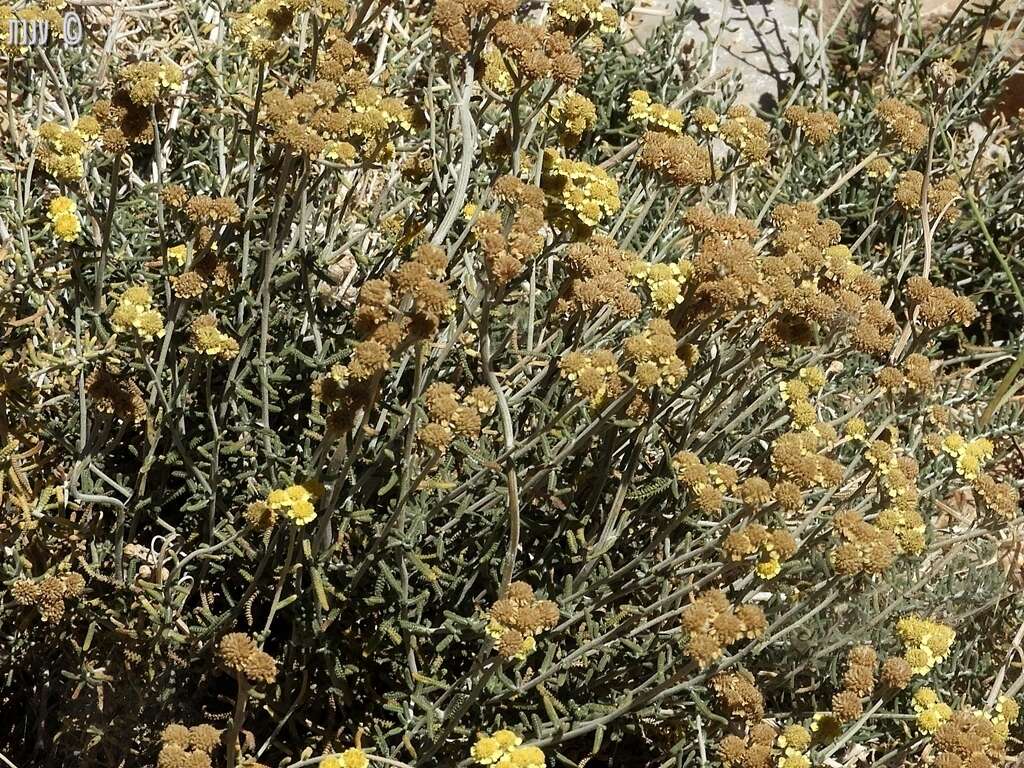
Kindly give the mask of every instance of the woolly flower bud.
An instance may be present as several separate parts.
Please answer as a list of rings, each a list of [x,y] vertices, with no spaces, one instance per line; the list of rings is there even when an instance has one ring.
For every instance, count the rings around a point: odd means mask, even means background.
[[[190,732],[188,728],[181,724],[173,723],[164,728],[161,734],[161,741],[165,744],[172,744],[183,747],[189,746],[189,738]]]
[[[851,691],[845,690],[834,695],[832,701],[832,705],[834,713],[841,722],[849,722],[857,719],[863,712],[863,705],[860,696]]]
[[[905,688],[909,683],[913,674],[909,664],[903,659],[899,657],[891,657],[883,663],[881,671],[881,680],[887,686],[901,690]]]
[[[852,665],[869,667],[873,667],[877,662],[877,655],[874,649],[868,645],[859,645],[852,647],[848,655],[848,663]]]
[[[427,448],[441,454],[446,452],[453,439],[453,434],[450,428],[442,424],[434,422],[430,422],[419,428],[416,434],[418,441]]]
[[[743,740],[736,736],[731,734],[724,737],[719,744],[717,749],[719,757],[726,766],[739,765],[741,764],[745,755],[747,747]]]
[[[222,638],[219,644],[219,652],[222,659],[228,667],[237,671],[241,671],[246,660],[253,653],[257,650],[255,642],[247,635],[243,633],[229,633]]]
[[[874,673],[871,667],[858,664],[851,664],[848,668],[843,678],[845,687],[849,690],[863,696],[870,694],[874,687]]]
[[[158,768],[191,768],[191,754],[182,746],[175,743],[164,744],[159,753],[157,759],[157,764]]]
[[[261,650],[255,650],[245,659],[242,665],[242,670],[250,682],[268,684],[273,682],[276,677],[277,671],[276,661],[268,654]]]
[[[188,736],[188,744],[195,749],[208,753],[212,752],[221,742],[221,731],[211,725],[205,724],[200,724],[189,729]]]

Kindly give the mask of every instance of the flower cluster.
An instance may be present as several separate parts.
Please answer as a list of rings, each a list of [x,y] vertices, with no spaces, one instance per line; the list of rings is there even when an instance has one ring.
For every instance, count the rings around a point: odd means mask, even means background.
[[[755,724],[764,717],[764,700],[763,695],[749,675],[738,672],[716,674],[711,680],[711,687],[724,710],[731,716]],[[752,743],[771,745],[775,739],[775,732],[772,727],[769,739],[766,727],[771,728],[767,723],[762,722],[752,726],[750,736]]]
[[[10,592],[16,604],[23,606],[35,606],[44,622],[57,622],[65,615],[65,601],[79,598],[85,590],[85,581],[81,574],[74,572],[69,572],[59,575],[52,575],[37,579],[22,578],[11,583]]]
[[[641,298],[634,292],[633,267],[637,260],[631,253],[618,248],[614,240],[606,235],[593,234],[585,240],[571,244],[562,257],[562,261],[568,272],[555,304],[555,310],[559,313],[580,313],[591,315],[608,306],[617,316],[633,317],[639,314],[642,308]]]
[[[833,519],[833,527],[843,540],[830,554],[829,559],[836,572],[841,575],[853,575],[862,574],[875,575],[883,573],[893,564],[899,551],[899,542],[892,532],[866,522],[861,515],[851,510],[846,510],[836,514]]]
[[[812,742],[812,734],[804,726],[797,724],[791,724],[784,727],[776,741],[776,746],[783,751],[778,763],[779,768],[810,768],[811,764],[807,754]]]
[[[558,606],[552,601],[535,599],[532,587],[524,582],[518,581],[511,584],[506,595],[494,603],[488,611],[488,623],[486,631],[496,642],[499,653],[505,658],[523,660],[536,649],[536,637],[542,632],[555,626],[559,616]]]
[[[173,722],[161,731],[161,747],[157,760],[157,768],[181,768],[186,765],[190,768],[211,768],[213,754],[221,745],[221,731],[213,726],[206,723],[190,727]]]
[[[890,532],[895,538],[899,553],[919,554],[925,549],[925,523],[918,509],[920,492],[915,483],[919,472],[918,464],[910,456],[895,456],[895,463],[881,466],[878,476],[882,496],[887,505],[878,512],[875,524],[881,530]],[[883,442],[880,445],[884,451],[887,444]],[[868,456],[875,455],[869,452]]]
[[[941,768],[952,768],[962,766],[992,768],[1006,763],[1006,744],[1008,737],[1008,723],[973,709],[963,709],[952,713],[934,730],[933,743],[939,750],[935,757],[935,765]]]
[[[727,647],[745,639],[749,640],[760,637],[768,626],[763,611],[759,606],[749,603],[732,606],[723,590],[711,589],[700,594],[682,613],[682,628],[686,634],[685,653],[702,668],[706,668],[719,658]]]
[[[649,93],[643,90],[635,90],[630,94],[628,120],[653,130],[663,130],[677,134],[682,133],[684,122],[683,114],[680,110],[654,101]]]
[[[354,323],[363,340],[356,343],[347,364],[333,364],[329,373],[313,381],[314,403],[331,408],[326,420],[334,435],[351,424],[357,412],[370,402],[374,384],[389,368],[393,357],[415,343],[429,338],[437,333],[441,320],[453,311],[455,304],[447,288],[441,281],[447,265],[447,257],[444,250],[430,244],[422,244],[413,251],[412,257],[390,272],[389,279],[377,278],[366,280],[359,289],[354,315]]]
[[[365,752],[361,749],[353,747],[340,753],[327,755],[319,762],[319,768],[369,768],[370,762]]]
[[[937,329],[952,325],[968,326],[978,315],[978,311],[972,300],[965,296],[958,296],[947,288],[932,285],[931,281],[921,276],[915,276],[906,282],[906,292],[920,322],[928,329]]]
[[[795,553],[798,546],[794,536],[784,529],[770,529],[758,523],[752,523],[729,533],[722,544],[722,550],[728,559],[737,562],[752,557],[756,558],[755,570],[763,579],[774,579],[780,572],[782,563],[791,558]]]
[[[120,83],[135,104],[141,106],[151,106],[158,102],[163,95],[181,85],[183,77],[182,70],[175,64],[164,62],[140,62],[124,67],[120,74]]]
[[[571,89],[563,95],[551,108],[549,114],[550,120],[558,127],[560,140],[563,145],[571,147],[579,143],[584,133],[593,129],[596,124],[597,117],[596,108],[591,100]]]
[[[768,138],[769,128],[768,123],[756,116],[750,107],[743,105],[734,105],[728,109],[725,120],[720,125],[719,132],[723,141],[730,147],[737,151],[743,159],[753,164],[766,163],[771,148]]]
[[[723,507],[726,493],[734,491],[738,483],[738,474],[734,468],[726,464],[715,462],[706,464],[694,453],[687,451],[680,451],[673,456],[671,463],[677,480],[687,488],[699,510],[705,514],[719,512]]]
[[[551,77],[556,83],[573,88],[581,76],[583,71],[582,61],[573,46],[574,40],[571,30],[564,32],[562,20],[558,17],[549,17],[546,25],[516,21],[506,16],[493,26],[493,43],[502,54],[505,66],[509,69],[512,80],[519,83],[539,81]],[[449,6],[444,1],[435,11],[435,24],[439,18],[438,13]],[[463,18],[472,18],[472,13],[465,13],[470,4],[463,4]]]
[[[510,210],[507,227],[499,212],[486,212],[478,215],[473,228],[474,235],[490,275],[496,285],[504,287],[521,274],[526,264],[530,263],[543,249],[545,242],[544,215],[544,195],[540,188],[527,184],[512,176],[504,176],[495,181],[494,196]]]
[[[619,361],[610,350],[596,349],[589,353],[571,351],[564,354],[559,363],[561,376],[572,383],[578,395],[586,399],[593,410],[599,408],[608,401],[617,397],[625,391],[625,385],[619,371]]]
[[[994,447],[992,441],[983,436],[967,441],[957,432],[951,432],[944,437],[941,450],[955,460],[955,469],[958,475],[968,480],[976,480],[987,462],[991,460],[994,454]]]
[[[303,526],[315,519],[316,513],[314,503],[322,493],[322,489],[315,482],[308,482],[301,485],[291,485],[286,488],[272,490],[267,496],[265,502],[266,508],[276,514],[282,514],[297,525]]]
[[[238,354],[239,346],[235,339],[221,331],[218,327],[216,317],[210,313],[198,317],[193,321],[190,327],[191,344],[200,355],[228,360],[233,358]]]
[[[39,129],[40,146],[38,150],[38,156],[43,168],[57,180],[65,182],[77,181],[84,176],[84,168],[83,157],[99,137],[100,127],[96,118],[91,115],[85,115],[76,121],[71,128],[63,128],[56,123],[50,122],[43,123]]]
[[[935,386],[935,376],[930,362],[926,356],[914,352],[903,361],[903,371],[891,366],[886,366],[876,371],[876,377],[880,385],[894,395],[905,394],[919,396],[929,393]]]
[[[556,151],[549,149],[544,152],[542,183],[544,190],[556,204],[573,216],[587,228],[594,227],[605,218],[617,212],[621,206],[618,184],[605,170],[582,161],[574,161],[561,157]]]
[[[164,320],[160,311],[153,306],[153,297],[148,287],[143,284],[126,289],[120,296],[111,317],[111,324],[117,332],[128,333],[133,332],[143,340],[151,341],[164,335]]]
[[[959,218],[960,210],[953,204],[960,196],[959,184],[955,179],[948,177],[931,181],[927,190],[927,206],[932,222],[952,222]],[[924,186],[924,175],[918,171],[911,170],[903,172],[900,176],[893,193],[895,202],[903,209],[915,215],[920,211],[922,198],[925,193]]]
[[[277,676],[277,665],[275,659],[257,646],[255,642],[249,635],[242,633],[229,633],[222,637],[218,646],[218,654],[221,661],[227,668],[243,676],[251,684],[272,684]]]
[[[886,157],[877,156],[868,161],[864,168],[864,173],[867,178],[873,180],[877,183],[888,179],[893,170],[893,165]]]
[[[544,768],[546,760],[542,750],[534,746],[522,746],[522,736],[508,729],[501,729],[489,735],[484,733],[479,734],[470,751],[470,756],[477,764],[502,768]]]
[[[51,201],[48,207],[47,218],[50,220],[54,235],[58,240],[66,242],[73,242],[78,239],[81,229],[81,225],[78,215],[75,201],[65,196],[58,196]]]
[[[835,439],[835,431],[828,425],[808,421],[802,414],[801,403],[806,401],[795,400],[798,425],[806,423],[814,428],[786,432],[778,436],[772,443],[771,456],[772,465],[776,472],[793,482],[803,490],[815,487],[836,488],[842,483],[844,472],[842,464],[822,451],[830,449]]]
[[[630,284],[635,287],[646,287],[654,310],[660,314],[666,314],[683,303],[685,286],[693,270],[692,262],[682,259],[676,262],[662,262],[650,263],[639,260],[632,260],[627,267]]]
[[[619,24],[618,14],[612,6],[599,0],[556,0],[551,7],[554,15],[565,23],[566,27],[578,32],[582,30],[595,30],[603,34],[608,34],[616,30]]]
[[[147,412],[147,405],[141,389],[134,381],[118,375],[104,367],[97,367],[91,371],[85,382],[85,390],[91,406],[99,413],[116,416],[128,423],[138,423],[145,419]]]
[[[244,43],[248,55],[257,62],[271,59],[280,51],[281,45],[280,40],[287,33],[294,23],[296,14],[308,8],[310,4],[304,0],[257,0],[242,14],[236,20],[232,31],[235,38]]]
[[[912,706],[916,714],[916,723],[919,729],[925,733],[934,734],[953,714],[952,708],[940,700],[934,689],[923,685],[915,691],[912,697]]]
[[[888,98],[879,102],[874,112],[881,122],[888,136],[894,140],[901,149],[907,152],[914,152],[920,149],[927,140],[928,130],[919,111],[894,98]]]
[[[708,150],[691,137],[662,131],[648,130],[640,138],[640,150],[637,159],[640,166],[676,187],[706,184],[711,181],[713,174],[712,160]]]
[[[796,430],[809,430],[817,437],[821,437],[821,431],[818,427],[819,421],[817,411],[810,396],[821,390],[825,383],[825,374],[819,366],[800,368],[797,377],[780,382],[779,387],[782,399],[786,405]],[[830,442],[834,439],[834,434],[828,431],[827,425],[820,425],[825,428]]]
[[[489,387],[481,386],[475,388],[461,399],[453,385],[443,382],[438,382],[431,385],[424,394],[424,400],[430,421],[418,429],[417,438],[426,448],[439,453],[444,453],[456,437],[475,438],[479,437],[482,426],[481,417],[489,414],[493,411],[497,397]]]
[[[863,711],[862,698],[871,694],[875,686],[875,672],[877,664],[877,655],[872,647],[867,645],[860,645],[852,648],[848,654],[842,689],[833,696],[832,701],[833,713],[840,722],[849,722],[859,717]]]
[[[367,63],[346,39],[338,39],[329,46],[320,65],[320,79],[290,94],[280,89],[271,90],[264,98],[262,117],[271,132],[270,140],[297,154],[307,154],[327,162],[351,164],[358,156],[367,163],[392,155],[394,148],[393,139],[411,129],[412,112],[402,99],[386,95],[381,88],[370,84]]]
[[[497,48],[489,46],[484,52],[482,59],[484,64],[482,80],[485,85],[498,94],[507,95],[513,91],[515,84],[501,53]]]
[[[926,675],[935,665],[946,657],[956,637],[955,631],[949,626],[913,615],[908,615],[897,622],[896,631],[904,646],[903,657],[915,675]]]
[[[776,764],[773,748],[780,737],[775,727],[763,720],[752,725],[744,737],[733,734],[726,735],[720,742],[717,749],[718,756],[725,768],[769,768]],[[716,691],[720,688],[732,695],[750,685],[745,679],[738,675],[715,677]],[[800,737],[796,736],[792,744],[800,744]],[[787,746],[792,743],[786,739]]]
[[[825,144],[838,133],[840,126],[839,117],[832,111],[813,111],[801,106],[794,105],[787,108],[784,113],[785,120],[799,127],[810,143],[815,146],[820,146]]]
[[[682,350],[685,359],[680,357],[677,351],[679,347],[671,324],[662,319],[652,319],[641,332],[627,338],[624,344],[624,355],[635,365],[633,377],[638,387],[645,389],[656,387],[671,389],[676,388],[688,374],[688,366],[692,366],[697,360],[697,349],[691,345],[686,345]]]

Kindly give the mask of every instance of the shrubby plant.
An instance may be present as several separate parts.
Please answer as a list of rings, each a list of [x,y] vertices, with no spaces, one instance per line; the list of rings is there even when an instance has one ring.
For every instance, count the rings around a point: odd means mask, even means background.
[[[740,101],[735,76],[712,69],[720,40],[686,40],[687,7],[631,53],[626,8],[595,0],[439,0],[431,5],[331,0],[260,0],[250,5],[189,4],[155,21],[82,7],[89,36],[81,49],[7,47],[0,212],[0,491],[2,502],[0,755],[8,765],[303,766],[694,766],[927,765],[980,768],[1018,759],[1023,618],[1020,601],[1020,266],[1018,260],[1021,126],[1005,100],[1021,21],[1016,8],[965,5],[926,35],[912,5],[844,11],[795,54],[774,107]],[[0,20],[61,17],[63,2],[0,8]]]

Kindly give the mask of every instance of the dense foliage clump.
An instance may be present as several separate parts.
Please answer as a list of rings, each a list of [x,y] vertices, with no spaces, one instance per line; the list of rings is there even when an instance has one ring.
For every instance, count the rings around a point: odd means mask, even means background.
[[[1020,760],[1021,641],[1021,322],[1021,127],[1006,94],[1020,76],[1018,10],[962,3],[937,29],[906,3],[893,13],[845,7],[793,52],[775,104],[745,98],[739,76],[717,68],[721,37],[694,39],[687,6],[639,45],[626,8],[595,0],[437,0],[433,4],[294,0],[115,10],[46,1],[0,8],[0,22],[49,21],[50,45],[6,39],[0,142],[0,763],[17,766],[324,766],[696,766],[925,765],[984,768]],[[66,13],[83,13],[86,41],[68,48],[56,32]]]

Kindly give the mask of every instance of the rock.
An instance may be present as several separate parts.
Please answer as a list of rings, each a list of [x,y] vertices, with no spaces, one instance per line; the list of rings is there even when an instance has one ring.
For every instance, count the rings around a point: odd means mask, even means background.
[[[683,44],[692,43],[699,51],[717,45],[712,54],[712,74],[731,70],[738,87],[737,102],[770,109],[793,78],[793,72],[799,69],[813,77],[820,72],[817,51],[819,43],[815,26],[807,16],[801,17],[795,5],[788,0],[768,0],[745,3],[738,0],[695,0],[687,6],[692,14],[683,31]],[[625,20],[636,37],[627,46],[638,51],[661,23],[674,17],[680,6],[680,0],[640,0]]]

